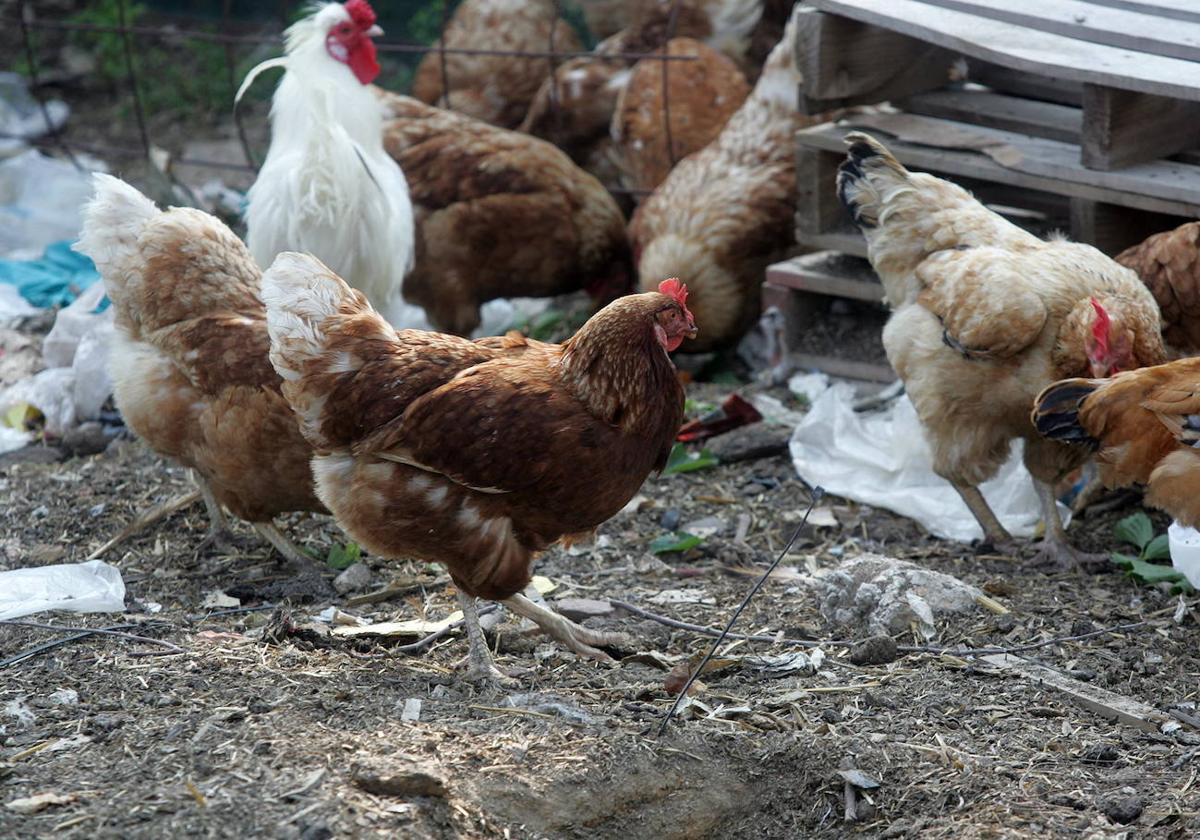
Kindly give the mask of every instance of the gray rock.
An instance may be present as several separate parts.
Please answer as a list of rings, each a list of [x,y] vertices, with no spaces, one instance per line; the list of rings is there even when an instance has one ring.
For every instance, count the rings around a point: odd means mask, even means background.
[[[365,589],[371,585],[372,579],[372,572],[366,564],[357,562],[347,568],[335,577],[332,584],[337,593],[344,595],[348,593]]]
[[[1101,810],[1108,818],[1121,825],[1127,825],[1136,821],[1141,815],[1144,809],[1144,798],[1136,795],[1114,797],[1100,802]]]
[[[604,600],[581,598],[564,598],[554,601],[554,608],[563,616],[576,622],[582,622],[588,618],[607,617],[613,615],[615,610],[609,601]]]
[[[403,765],[395,768],[359,767],[353,771],[353,781],[359,788],[372,794],[405,798],[419,796],[446,797],[448,792],[445,781],[433,771],[415,762],[405,761]]]
[[[915,564],[878,554],[865,554],[842,561],[836,568],[818,571],[813,577],[811,584],[820,599],[820,609],[823,617],[833,625],[860,631],[865,627],[871,634],[887,636],[907,631],[915,623],[926,638],[934,637],[936,616],[950,613],[965,613],[976,609],[980,590],[949,575],[923,568]]]
[[[723,463],[729,463],[777,456],[786,453],[792,429],[760,423],[756,423],[751,425],[741,427],[707,441],[704,445]]]

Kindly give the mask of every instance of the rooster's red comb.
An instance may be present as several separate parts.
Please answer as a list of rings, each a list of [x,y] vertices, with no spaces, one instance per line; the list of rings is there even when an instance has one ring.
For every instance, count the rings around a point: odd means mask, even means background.
[[[686,302],[688,294],[686,286],[677,278],[670,278],[659,283],[658,292],[672,298],[682,307],[686,310]]]
[[[1101,354],[1107,354],[1111,323],[1110,316],[1096,298],[1092,297],[1090,302],[1096,314],[1096,319],[1092,327],[1092,335]]]
[[[376,15],[369,3],[365,0],[348,0],[344,4],[344,8],[350,16],[355,25],[360,29],[365,31],[375,25],[376,21]]]

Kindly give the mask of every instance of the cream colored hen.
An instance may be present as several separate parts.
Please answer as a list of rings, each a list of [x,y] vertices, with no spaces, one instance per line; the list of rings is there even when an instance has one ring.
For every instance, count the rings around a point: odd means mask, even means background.
[[[1069,547],[1055,503],[1053,485],[1087,458],[1087,451],[1038,436],[1030,420],[1030,408],[1041,389],[1058,379],[1086,375],[1099,377],[1164,361],[1157,304],[1136,275],[1090,246],[1057,239],[1043,241],[988,210],[961,187],[928,174],[908,172],[877,140],[858,132],[848,134],[849,154],[838,173],[838,194],[867,239],[870,259],[883,284],[893,313],[883,332],[884,347],[920,418],[932,450],[934,471],[954,484],[992,544],[1012,541],[977,488],[1001,467],[1015,438],[1025,439],[1024,459],[1041,499],[1046,530],[1041,557],[1069,567],[1091,559]]]

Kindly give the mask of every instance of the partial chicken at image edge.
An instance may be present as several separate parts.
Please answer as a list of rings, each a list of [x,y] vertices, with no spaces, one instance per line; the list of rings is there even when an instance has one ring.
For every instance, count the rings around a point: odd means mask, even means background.
[[[603,309],[563,345],[543,344],[516,334],[474,342],[448,335],[390,328],[359,294],[312,256],[285,252],[263,275],[263,296],[268,308],[272,363],[284,381],[283,390],[315,452],[313,471],[318,493],[346,532],[375,555],[445,563],[459,591],[470,644],[470,679],[490,682],[507,679],[492,663],[473,602],[476,596],[498,600],[580,655],[603,661],[610,658],[598,648],[621,643],[623,636],[584,628],[521,596],[535,555],[555,542],[588,533],[623,508],[652,470],[662,470],[683,416],[684,394],[667,353],[696,332],[682,283],[664,280],[658,292],[623,297]]]
[[[1084,555],[1068,544],[1054,495],[1055,484],[1089,458],[1089,451],[1040,436],[1029,417],[1037,393],[1057,379],[1089,373],[1096,377],[1165,361],[1158,305],[1138,276],[1090,246],[1058,239],[1043,241],[987,209],[960,186],[928,174],[908,172],[879,141],[859,131],[847,134],[848,156],[838,170],[838,195],[867,240],[869,259],[883,284],[891,314],[882,336],[885,350],[916,410],[932,450],[934,471],[953,485],[979,523],[987,540],[1000,548],[1013,542],[978,489],[1007,459],[1012,439],[1025,440],[1025,460],[1041,503],[1046,532],[1039,558],[1064,568],[1108,560],[1100,555]]]

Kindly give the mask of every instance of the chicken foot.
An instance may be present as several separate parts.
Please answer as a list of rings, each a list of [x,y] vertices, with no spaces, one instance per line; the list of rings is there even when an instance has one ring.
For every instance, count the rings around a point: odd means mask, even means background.
[[[954,487],[974,516],[984,532],[985,540],[990,543],[996,548],[1000,549],[1013,544],[1013,539],[1000,522],[979,489],[975,486],[956,482],[952,482]]]
[[[458,590],[458,600],[463,613],[463,622],[468,638],[469,652],[465,661],[467,665],[466,679],[471,682],[499,687],[515,684],[514,679],[495,665],[479,620],[475,597]]]
[[[500,602],[514,612],[529,619],[539,626],[543,632],[555,639],[577,654],[601,662],[612,662],[612,658],[597,647],[606,646],[618,647],[628,643],[627,637],[621,633],[601,632],[584,627],[533,601],[521,594],[516,594]]]
[[[1041,506],[1045,532],[1041,549],[1029,565],[1033,567],[1049,567],[1061,570],[1081,571],[1106,567],[1109,563],[1108,555],[1085,553],[1070,545],[1057,506],[1057,502],[1052,485],[1034,478],[1034,484]]]

